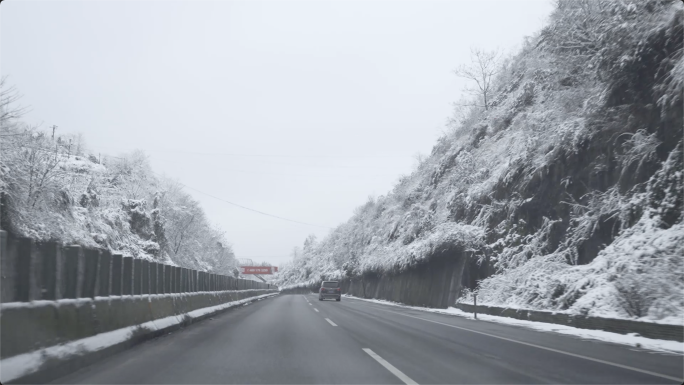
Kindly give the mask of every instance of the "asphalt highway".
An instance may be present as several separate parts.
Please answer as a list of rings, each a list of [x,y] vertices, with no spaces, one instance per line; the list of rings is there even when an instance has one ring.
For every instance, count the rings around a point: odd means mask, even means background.
[[[520,384],[682,384],[684,361],[681,355],[658,353],[634,347],[590,340],[514,326],[395,307],[347,298],[340,302],[330,301],[318,302],[316,295],[280,295],[231,310],[180,330],[149,341],[59,379],[54,383],[105,384],[219,384],[228,383],[251,384]]]

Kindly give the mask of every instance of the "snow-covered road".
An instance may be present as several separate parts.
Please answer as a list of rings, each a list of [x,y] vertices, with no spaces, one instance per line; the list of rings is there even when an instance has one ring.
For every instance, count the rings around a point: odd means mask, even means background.
[[[652,351],[600,341],[584,340],[571,336],[544,332],[513,325],[481,321],[345,298],[340,302],[331,301],[319,302],[315,295],[282,295],[237,308],[163,337],[152,340],[58,380],[54,383],[363,383],[367,384],[386,383],[557,383],[588,384],[681,383],[684,368],[682,356]]]

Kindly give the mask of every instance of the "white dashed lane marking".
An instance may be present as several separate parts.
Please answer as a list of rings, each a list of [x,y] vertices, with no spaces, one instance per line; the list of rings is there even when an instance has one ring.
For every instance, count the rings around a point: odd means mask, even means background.
[[[374,352],[370,349],[366,348],[363,348],[363,351],[370,355],[374,359],[378,362],[393,374],[406,384],[417,384],[417,383],[395,367]]]

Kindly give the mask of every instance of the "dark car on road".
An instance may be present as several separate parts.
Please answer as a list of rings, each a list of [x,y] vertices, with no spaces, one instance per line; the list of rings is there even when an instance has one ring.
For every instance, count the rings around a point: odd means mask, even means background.
[[[333,298],[337,301],[341,301],[341,292],[340,283],[337,281],[324,281],[321,285],[319,292],[319,301],[329,298]]]

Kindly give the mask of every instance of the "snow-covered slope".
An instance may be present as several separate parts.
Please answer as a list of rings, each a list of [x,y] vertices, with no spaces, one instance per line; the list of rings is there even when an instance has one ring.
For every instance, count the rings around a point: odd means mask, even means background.
[[[115,157],[100,158],[89,154],[80,137],[52,136],[26,126],[16,119],[2,119],[0,148],[0,190],[2,194],[2,226],[14,235],[30,237],[38,241],[55,240],[65,244],[78,244],[89,247],[102,247],[131,256],[217,273],[232,274],[237,265],[234,255],[221,230],[210,225],[198,203],[182,190],[182,185],[168,178],[157,176],[151,169],[144,154],[136,152]],[[5,111],[9,111],[13,106],[4,104]]]
[[[410,175],[403,178],[391,192],[359,207],[353,217],[319,241],[309,237],[300,256],[281,271],[278,280],[283,285],[401,270],[430,257],[442,246],[458,245],[470,260],[463,279],[468,290],[479,289],[479,298],[489,303],[608,316],[680,321],[684,315],[683,223],[682,98],[684,72],[682,32],[683,8],[681,1],[582,0],[559,1],[547,27],[525,42],[521,51],[505,63],[496,80],[494,104],[487,110],[472,108],[456,122],[451,132],[438,140],[430,156]]]

